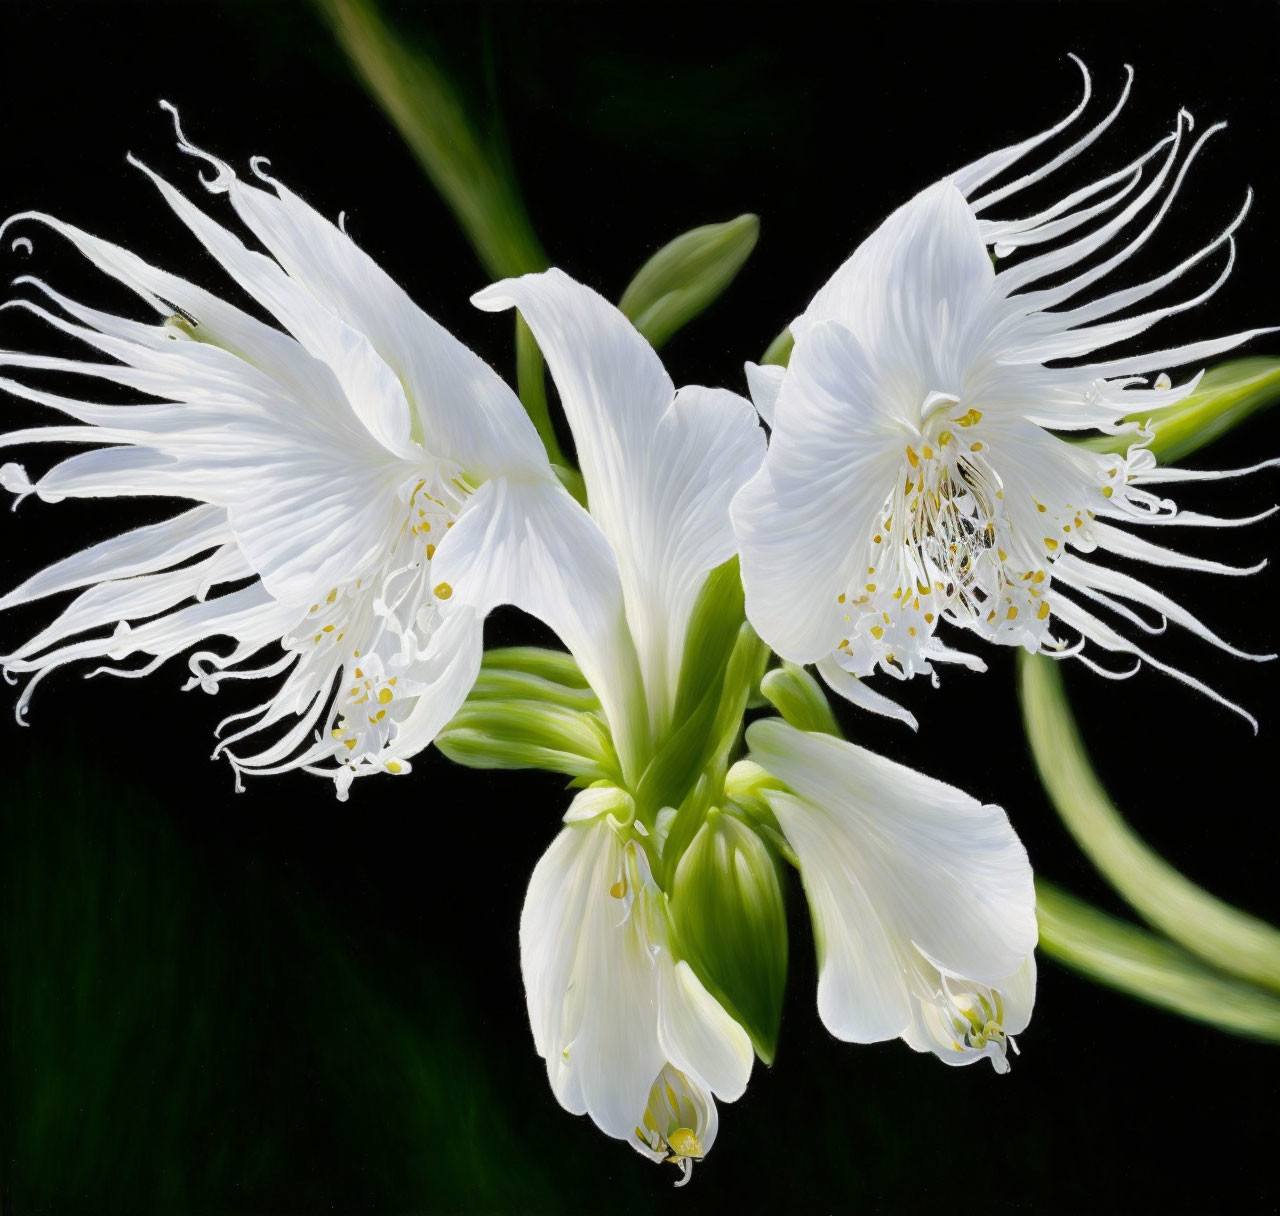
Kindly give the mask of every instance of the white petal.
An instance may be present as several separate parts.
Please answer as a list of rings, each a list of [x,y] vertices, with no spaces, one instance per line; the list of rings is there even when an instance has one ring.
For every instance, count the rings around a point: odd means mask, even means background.
[[[499,604],[512,603],[547,623],[574,654],[591,686],[599,694],[620,751],[626,753],[629,731],[636,729],[634,704],[639,692],[639,670],[625,620],[621,588],[613,552],[592,518],[553,480],[517,481],[496,477],[479,488],[437,550],[432,563],[432,581],[449,589],[441,608],[448,613],[453,605],[469,605],[483,615]]]
[[[772,806],[797,853],[824,951],[823,976],[830,976],[831,996],[823,1017],[835,1032],[873,1028],[901,1034],[905,1018],[893,1030],[887,1024],[907,1007],[901,970],[886,961],[912,944],[944,972],[991,985],[1019,968],[1037,937],[1031,870],[1024,850],[999,807],[984,806],[959,790],[832,737],[797,731],[775,718],[754,723],[747,733],[753,759],[795,791]]]
[[[651,1085],[666,1061],[657,1042],[657,973],[633,913],[638,893],[610,894],[624,889],[624,849],[606,817],[564,827],[534,871],[521,919],[521,962],[535,1040],[547,1061],[551,1084],[562,1104],[576,1113],[585,1110],[608,1135],[631,1138],[648,1102]]]
[[[706,989],[686,961],[681,960],[672,967],[668,954],[660,973],[658,1036],[659,1042],[669,1061],[679,1070],[698,1080],[724,1101],[734,1101],[745,1091],[754,1057],[749,1035]]]
[[[740,547],[747,616],[761,637],[783,657],[798,663],[811,663],[830,653],[841,637],[837,598],[851,584],[880,512],[892,488],[909,435],[893,421],[886,385],[862,344],[844,324],[828,322],[810,327],[799,337],[778,399],[775,426],[765,463],[734,499],[732,516]]]
[[[749,392],[753,403],[765,423],[772,427],[774,422],[776,401],[786,371],[784,367],[770,364],[760,365],[748,362],[745,369]]]

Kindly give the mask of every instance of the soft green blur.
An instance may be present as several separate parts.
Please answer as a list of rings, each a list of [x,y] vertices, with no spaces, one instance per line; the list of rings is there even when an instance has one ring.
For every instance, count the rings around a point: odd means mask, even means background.
[[[470,1029],[471,1010],[455,996],[467,983],[382,925],[377,965],[349,950],[354,924],[315,895],[305,879],[282,882],[248,857],[211,860],[174,813],[132,788],[125,773],[86,770],[83,754],[40,756],[8,778],[0,831],[5,1088],[4,1192],[14,1212],[330,1211],[336,1195],[374,1210],[523,1210],[556,1208],[558,1163],[538,1155],[536,1138],[511,1123],[521,1110]]]
[[[1280,931],[1204,891],[1161,858],[1124,822],[1095,774],[1065,695],[1059,665],[1049,658],[1022,653],[1020,658],[1020,689],[1024,726],[1043,784],[1056,810],[1086,856],[1146,921],[1223,972],[1280,991]]]
[[[1038,921],[1040,929],[1039,950],[1084,975],[1145,1002],[1243,1036],[1280,1043],[1280,1001],[1256,987],[1232,979],[1203,965],[1191,954],[1163,938],[1109,916],[1041,878],[1036,883]]]

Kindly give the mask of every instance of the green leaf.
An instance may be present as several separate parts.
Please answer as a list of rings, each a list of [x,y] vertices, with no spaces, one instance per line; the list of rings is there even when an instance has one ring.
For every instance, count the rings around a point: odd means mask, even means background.
[[[761,692],[789,724],[800,730],[816,732],[842,737],[841,732],[822,688],[804,668],[785,661],[778,667],[768,672],[760,682]]]
[[[682,953],[708,990],[747,1031],[760,1058],[767,1064],[773,1063],[779,1034],[788,959],[788,941],[783,890],[772,853],[758,834],[736,817],[713,808],[678,864],[668,907]]]
[[[1097,778],[1067,702],[1058,665],[1048,658],[1020,654],[1020,688],[1024,726],[1043,785],[1059,815],[1088,858],[1145,920],[1221,970],[1280,991],[1280,930],[1208,893],[1160,858],[1123,820]]]
[[[1163,409],[1129,415],[1126,420],[1147,425],[1155,433],[1150,448],[1162,464],[1172,463],[1219,438],[1257,411],[1280,400],[1280,358],[1250,357],[1224,363],[1211,369],[1205,374],[1195,391],[1181,402]],[[1094,451],[1124,453],[1133,442],[1133,434],[1114,436],[1093,436],[1076,442]]]
[[[543,701],[477,701],[468,701],[434,741],[441,752],[455,762],[474,768],[497,769],[540,768],[580,777],[620,781],[619,768],[608,731],[596,715],[565,708]]]
[[[695,228],[674,239],[650,258],[635,276],[618,303],[620,309],[655,348],[660,346],[715,301],[733,281],[755,246],[759,231],[759,218],[746,213],[730,221]]]
[[[1280,1000],[1259,989],[1216,973],[1179,947],[1140,928],[1115,919],[1041,879],[1036,882],[1039,950],[1081,973],[1146,1002],[1242,1036],[1280,1042]]]

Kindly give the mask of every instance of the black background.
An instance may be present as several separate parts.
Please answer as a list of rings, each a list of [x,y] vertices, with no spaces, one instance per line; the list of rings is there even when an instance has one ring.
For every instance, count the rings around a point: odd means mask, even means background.
[[[1048,1211],[1273,1211],[1277,1052],[1128,1001],[1044,960],[1036,1014],[1010,1076],[947,1068],[896,1043],[860,1048],[834,1042],[816,1019],[811,941],[798,887],[791,891],[792,970],[778,1061],[723,1113],[719,1141],[689,1188],[556,1105],[529,1040],[515,934],[525,884],[567,801],[554,776],[466,772],[425,756],[408,779],[360,781],[346,805],[307,775],[266,778],[236,797],[228,768],[209,761],[212,725],[256,690],[180,694],[181,663],[139,682],[57,673],[35,694],[29,730],[2,721],[5,1078],[0,1079],[0,1201],[11,1212],[577,1210]],[[1174,264],[1228,221],[1249,183],[1258,193],[1232,281],[1212,304],[1166,328],[1171,341],[1277,321],[1276,7],[980,5],[866,8],[526,5],[393,9],[405,34],[434,48],[467,96],[485,106],[495,90],[535,227],[554,262],[615,298],[649,253],[685,228],[750,210],[762,215],[761,244],[731,292],[664,352],[675,381],[742,386],[741,372],[884,213],[951,168],[1051,123],[1076,100],[1075,50],[1094,68],[1102,112],[1132,61],[1138,84],[1122,121],[1067,177],[1074,184],[1123,164],[1169,129],[1178,107],[1226,121],[1140,270]],[[215,286],[218,274],[123,156],[129,149],[192,193],[196,163],[177,154],[158,97],[178,103],[190,138],[242,166],[252,154],[327,215],[346,209],[348,229],[429,311],[507,374],[511,366],[509,324],[466,303],[486,279],[446,209],[306,7],[170,4],[7,4],[0,11],[0,210],[42,208]],[[1223,897],[1276,920],[1273,666],[1245,664],[1169,634],[1156,645],[1258,714],[1262,732],[1155,672],[1113,684],[1072,666],[1067,683],[1102,775],[1131,822],[1176,864]],[[1039,871],[1120,914],[1124,909],[1075,850],[1040,790],[1019,728],[1012,653],[990,654],[987,676],[948,671],[941,692],[918,680],[906,693],[921,732],[845,714],[853,737],[1007,807]],[[5,588],[56,557],[155,515],[156,503],[44,504],[31,500],[2,522]],[[1273,569],[1247,580],[1159,574],[1160,584],[1246,648],[1280,650]],[[37,272],[70,295],[142,315],[47,232],[30,228],[34,257],[0,251],[12,273]],[[1214,468],[1277,454],[1279,416],[1260,416],[1191,462]],[[1275,520],[1239,532],[1193,532],[1183,547],[1241,562],[1274,552],[1280,528]],[[1276,474],[1181,496],[1195,507],[1245,514],[1280,496]],[[47,331],[0,314],[0,347],[58,349]],[[491,642],[542,639],[531,623],[508,611],[492,618]],[[40,605],[0,622],[5,647],[50,619]],[[14,425],[36,413],[6,400]]]

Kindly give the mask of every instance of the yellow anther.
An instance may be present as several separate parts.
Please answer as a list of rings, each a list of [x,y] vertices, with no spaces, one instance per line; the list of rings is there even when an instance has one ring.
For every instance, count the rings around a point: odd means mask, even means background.
[[[973,442],[970,447],[971,452],[977,453],[983,451],[983,444],[980,442]]]
[[[939,437],[939,443],[940,447],[945,447],[952,441],[953,437],[950,431],[943,431]]]
[[[934,613],[924,613],[924,621],[928,624],[932,624],[934,620]]]
[[[1007,611],[1007,619],[1011,620],[1016,618],[1018,614],[1018,608],[1011,605]]]
[[[1051,538],[1044,538],[1044,542],[1047,548],[1051,551],[1056,550],[1059,542],[1055,539]]]
[[[919,461],[919,457],[911,446],[907,446],[906,453],[908,460],[912,468],[918,467]],[[910,487],[910,483],[908,483],[908,491]]]
[[[377,699],[380,704],[389,704],[394,698],[394,693],[391,688],[382,688],[377,695]]]
[[[434,588],[434,593],[436,597],[445,600],[449,599],[452,594],[452,588],[450,584],[446,582],[442,582]]]
[[[930,446],[924,445],[922,450],[924,458],[927,460],[932,460],[934,455],[933,450]]]
[[[394,774],[400,774],[403,770],[403,765],[396,761],[388,761],[385,766],[387,772]]]
[[[354,749],[356,745],[356,740],[353,738],[348,738],[343,740],[344,745],[349,751]]]
[[[1037,615],[1038,619],[1043,620],[1049,616],[1051,611],[1049,602],[1046,600],[1041,602]]]
[[[626,878],[624,875],[609,887],[609,894],[616,899],[622,899],[625,895],[627,891],[627,883]]]
[[[879,624],[871,627],[870,631],[872,635],[876,640],[880,640],[883,636],[884,632],[883,628]]]
[[[982,416],[981,412],[976,409],[971,407],[963,416],[951,420],[963,427],[969,427],[974,425],[981,420]]]
[[[876,589],[876,584],[869,583],[865,585],[865,589],[869,592],[875,593]]]
[[[837,602],[842,604],[846,602],[846,594],[842,592],[837,597]]]
[[[1113,487],[1109,486],[1105,486],[1101,488],[1102,495],[1106,498],[1111,498],[1113,494]]]

